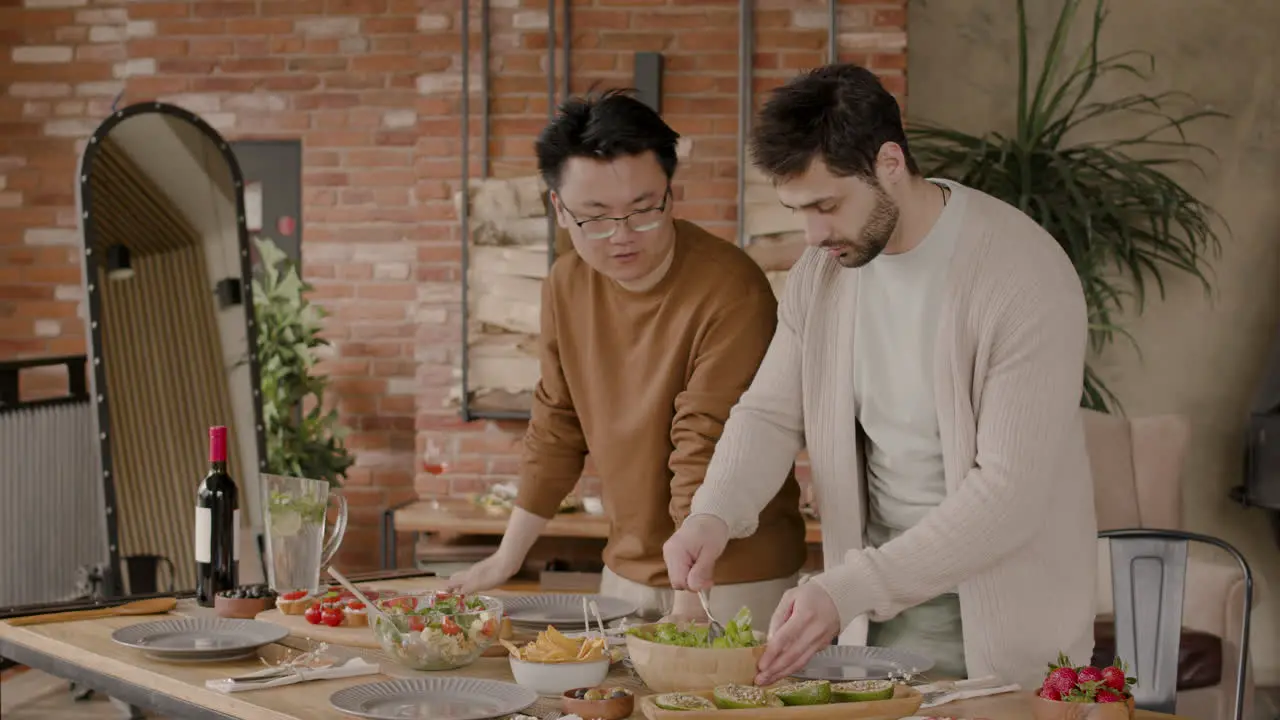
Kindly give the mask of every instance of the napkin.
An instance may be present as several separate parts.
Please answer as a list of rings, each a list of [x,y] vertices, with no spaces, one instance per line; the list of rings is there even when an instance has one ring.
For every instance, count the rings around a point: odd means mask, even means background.
[[[956,681],[943,681],[915,687],[925,698],[920,708],[931,708],[955,701],[1019,691],[1022,687],[1017,684],[1005,684],[993,676]]]
[[[272,675],[281,671],[277,668],[266,668],[258,672],[234,678],[219,679],[206,681],[206,688],[220,692],[228,693],[276,687],[314,680],[345,678],[379,673],[379,666],[359,657],[355,657],[342,664],[320,669],[295,668],[288,671],[285,675],[264,681],[253,679]]]

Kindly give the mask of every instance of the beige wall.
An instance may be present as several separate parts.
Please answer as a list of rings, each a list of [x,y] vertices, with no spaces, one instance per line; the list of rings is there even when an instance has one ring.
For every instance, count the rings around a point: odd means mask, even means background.
[[[1184,478],[1187,528],[1219,536],[1240,547],[1271,589],[1266,605],[1255,614],[1253,656],[1260,684],[1280,684],[1280,554],[1261,511],[1245,511],[1231,504],[1226,494],[1239,480],[1243,421],[1259,383],[1280,316],[1280,116],[1280,2],[1268,0],[1125,0],[1113,3],[1101,40],[1103,54],[1141,48],[1156,55],[1156,78],[1144,92],[1177,89],[1191,93],[1202,103],[1230,114],[1230,120],[1207,120],[1191,130],[1192,138],[1213,148],[1219,158],[1206,164],[1207,179],[1189,172],[1179,175],[1190,190],[1222,212],[1233,231],[1216,266],[1215,296],[1209,301],[1196,283],[1177,277],[1166,300],[1149,302],[1146,313],[1127,322],[1144,352],[1141,359],[1127,345],[1116,345],[1097,364],[1131,415],[1176,412],[1188,414],[1194,422],[1193,444]],[[1017,18],[1010,0],[911,0],[908,22],[912,46],[908,70],[909,110],[912,118],[940,122],[965,131],[1011,130],[1016,97]],[[1051,28],[1059,2],[1029,2],[1032,23],[1043,43]],[[1100,87],[1099,96],[1136,89],[1131,82]],[[1092,132],[1128,132],[1125,123],[1111,123]]]

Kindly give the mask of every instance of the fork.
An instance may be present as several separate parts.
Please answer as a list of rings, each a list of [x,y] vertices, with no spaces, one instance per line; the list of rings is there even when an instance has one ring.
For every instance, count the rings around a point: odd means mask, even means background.
[[[706,591],[699,590],[698,596],[703,609],[709,621],[708,638],[708,644],[712,643],[725,635],[725,628],[715,619],[710,610],[708,597]]]

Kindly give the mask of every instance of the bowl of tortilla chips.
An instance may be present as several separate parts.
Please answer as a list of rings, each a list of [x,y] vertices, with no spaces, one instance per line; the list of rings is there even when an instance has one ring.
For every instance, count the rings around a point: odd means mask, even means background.
[[[609,649],[606,640],[600,636],[567,637],[549,625],[546,630],[539,632],[535,639],[519,646],[507,640],[499,640],[509,652],[512,673],[517,684],[527,687],[544,696],[561,696],[564,692],[576,688],[597,686],[604,681],[615,658],[614,652]]]

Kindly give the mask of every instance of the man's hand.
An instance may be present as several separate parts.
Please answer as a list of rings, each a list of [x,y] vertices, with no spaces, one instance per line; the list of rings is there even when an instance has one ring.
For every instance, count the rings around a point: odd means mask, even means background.
[[[675,591],[673,607],[670,613],[659,621],[663,622],[704,623],[709,620],[696,594],[686,591]]]
[[[813,655],[829,645],[831,641],[841,630],[838,610],[833,600],[820,585],[810,582],[786,591],[771,620],[767,648],[759,660],[756,684],[760,686],[770,685],[802,669]]]
[[[492,589],[504,583],[520,570],[520,560],[514,561],[500,550],[489,557],[467,569],[451,576],[448,585],[449,590],[468,594]]]
[[[678,530],[666,542],[663,547],[664,558],[672,587],[678,590],[690,590],[695,592],[710,589],[713,583],[713,571],[716,562],[724,551],[728,541],[728,526],[722,519],[710,515],[694,515],[687,518]]]

